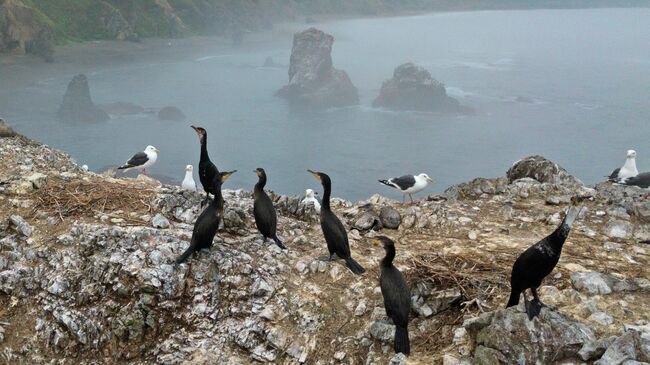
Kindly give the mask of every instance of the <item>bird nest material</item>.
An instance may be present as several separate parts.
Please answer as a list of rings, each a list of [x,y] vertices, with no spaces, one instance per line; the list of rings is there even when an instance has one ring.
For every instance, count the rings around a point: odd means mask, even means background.
[[[443,255],[435,253],[426,253],[412,258],[408,278],[410,283],[429,283],[440,289],[458,288],[466,300],[461,305],[465,311],[471,310],[470,306],[474,305],[482,313],[485,308],[491,309],[494,304],[492,300],[497,292],[509,292],[509,276],[508,270],[511,266],[513,261],[509,256],[496,261],[487,261],[475,257],[456,255]]]
[[[504,257],[496,261],[485,261],[478,257],[472,257],[468,255],[444,255],[437,253],[424,253],[410,259],[410,269],[407,273],[407,280],[412,288],[418,283],[425,283],[431,285],[438,290],[453,289],[458,288],[461,293],[461,301],[447,310],[436,314],[435,325],[427,335],[418,337],[414,342],[418,347],[428,349],[434,353],[442,349],[452,341],[454,328],[458,327],[463,321],[466,316],[476,316],[483,312],[497,308],[501,304],[495,301],[495,294],[501,292],[505,293],[509,292],[508,269],[511,265],[512,257]]]
[[[144,184],[122,181],[108,181],[104,179],[91,177],[86,180],[78,179],[67,181],[57,178],[50,178],[47,184],[35,193],[35,199],[37,203],[34,208],[33,212],[42,211],[54,213],[62,221],[69,217],[92,217],[99,214],[106,215],[111,218],[121,218],[128,223],[141,224],[145,221],[139,217],[152,212],[150,201],[154,194],[154,189]],[[130,214],[123,213],[125,211]]]

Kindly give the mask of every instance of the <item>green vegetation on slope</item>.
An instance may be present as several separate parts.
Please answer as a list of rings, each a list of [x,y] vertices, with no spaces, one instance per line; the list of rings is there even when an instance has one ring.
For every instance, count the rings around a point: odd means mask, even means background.
[[[103,39],[134,40],[145,37],[178,37],[195,34],[231,35],[235,41],[239,40],[244,32],[268,29],[275,22],[309,16],[326,15],[386,15],[409,11],[459,10],[478,9],[569,8],[607,6],[648,6],[647,0],[0,0],[0,52],[13,50],[51,56],[52,41],[58,45],[66,42]]]

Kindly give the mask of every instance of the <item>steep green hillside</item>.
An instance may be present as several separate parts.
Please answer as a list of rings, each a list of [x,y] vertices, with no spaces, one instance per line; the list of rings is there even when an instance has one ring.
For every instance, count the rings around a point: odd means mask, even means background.
[[[51,58],[53,44],[62,44],[67,42],[102,39],[135,40],[145,37],[180,37],[193,34],[212,34],[232,36],[236,42],[245,31],[258,31],[270,28],[274,22],[314,15],[386,15],[410,11],[525,8],[563,8],[609,6],[648,6],[648,1],[644,0],[0,0],[0,52],[34,53]]]

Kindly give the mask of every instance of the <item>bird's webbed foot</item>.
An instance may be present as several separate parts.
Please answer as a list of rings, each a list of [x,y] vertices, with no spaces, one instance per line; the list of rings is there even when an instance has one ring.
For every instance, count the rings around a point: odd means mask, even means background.
[[[532,321],[535,317],[539,315],[541,311],[541,307],[539,304],[538,300],[529,301],[525,293],[524,294],[524,301],[525,309],[529,319],[530,320]]]
[[[537,292],[537,288],[532,288],[531,291],[534,297],[533,302],[536,305],[541,308],[544,307],[548,307],[543,303],[542,303]]]

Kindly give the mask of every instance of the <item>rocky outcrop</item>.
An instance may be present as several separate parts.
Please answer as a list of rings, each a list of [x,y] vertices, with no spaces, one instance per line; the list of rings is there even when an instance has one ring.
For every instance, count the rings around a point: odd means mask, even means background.
[[[21,54],[30,53],[42,57],[48,61],[52,61],[54,52],[53,47],[53,34],[51,29],[43,19],[44,17],[40,12],[28,6],[22,0],[5,0],[0,3],[0,52],[13,52]]]
[[[16,135],[16,133],[8,124],[4,119],[0,118],[0,137],[12,137]]]
[[[186,264],[174,266],[174,258],[188,246],[194,222],[201,209],[202,194],[138,179],[115,179],[82,170],[68,155],[22,137],[0,138],[0,270],[0,302],[5,304],[0,329],[4,357],[11,363],[49,363],[57,359],[74,357],[77,363],[199,363],[238,364],[256,362],[295,363],[337,362],[404,363],[404,358],[391,352],[394,327],[387,319],[377,279],[379,262],[385,253],[369,241],[379,233],[395,238],[397,249],[395,264],[404,274],[411,288],[410,363],[476,364],[593,362],[630,364],[647,360],[647,309],[650,303],[647,245],[632,239],[647,225],[598,193],[584,201],[585,209],[575,224],[555,271],[545,279],[539,293],[546,305],[539,317],[529,322],[522,306],[501,310],[509,295],[508,277],[515,257],[537,239],[552,231],[569,197],[557,194],[556,185],[526,177],[509,182],[506,177],[466,183],[473,196],[445,200],[440,197],[408,206],[378,195],[357,203],[334,198],[331,204],[347,230],[353,255],[368,271],[363,275],[352,275],[339,260],[326,262],[319,259],[327,250],[313,206],[300,204],[301,198],[269,193],[278,211],[278,233],[289,249],[283,250],[259,237],[252,215],[253,195],[245,190],[224,190],[225,218],[211,249],[196,253]],[[628,224],[632,235],[612,240],[607,234],[609,218]]]
[[[97,122],[109,120],[108,114],[94,104],[91,98],[87,77],[82,73],[73,77],[68,86],[61,105],[57,113],[57,118],[62,121],[87,122]]]
[[[545,204],[556,205],[567,203],[572,195],[577,195],[581,197],[592,197],[596,195],[596,190],[585,186],[580,180],[571,175],[561,166],[541,156],[530,156],[515,162],[510,169],[506,172],[506,176],[492,179],[484,178],[477,178],[470,181],[453,186],[445,190],[444,196],[449,199],[473,199],[493,195],[506,195],[516,197],[542,196],[547,197]]]
[[[335,40],[332,36],[314,28],[310,28],[294,35],[289,71],[289,84],[280,89],[276,94],[289,101],[292,105],[308,107],[334,107],[358,104],[358,92],[345,71],[334,69],[331,56],[332,46]]]
[[[544,309],[536,320],[530,321],[525,312],[513,308],[497,310],[468,321],[463,325],[469,336],[475,339],[475,348],[473,354],[473,363],[485,365],[489,364],[540,363],[549,363],[576,358],[578,352],[585,344],[597,340],[594,331],[585,324],[570,318],[556,311]]]
[[[373,107],[381,107],[394,110],[437,112],[460,112],[469,109],[461,107],[459,102],[455,99],[447,95],[444,84],[432,78],[431,74],[425,69],[412,63],[406,63],[399,66],[394,70],[393,77],[382,84],[379,95],[373,102]]]
[[[510,183],[516,180],[526,178],[531,178],[541,183],[546,183],[569,186],[580,186],[584,184],[581,181],[571,175],[563,168],[557,164],[541,156],[530,156],[523,159],[516,161],[507,172],[507,176]]]
[[[157,115],[159,120],[170,121],[185,121],[187,118],[183,112],[177,107],[171,106],[168,106],[161,108]]]

